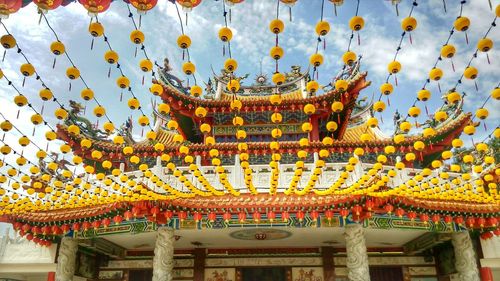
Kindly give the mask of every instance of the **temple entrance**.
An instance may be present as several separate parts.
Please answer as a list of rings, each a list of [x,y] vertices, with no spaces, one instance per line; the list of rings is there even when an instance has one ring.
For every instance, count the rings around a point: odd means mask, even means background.
[[[142,281],[150,281],[152,278],[153,273],[152,270],[130,270],[129,273],[129,279],[127,280]]]
[[[268,267],[264,268],[241,268],[242,277],[242,281],[287,281],[286,275],[287,269],[283,267]]]
[[[371,267],[369,268],[370,274],[370,280],[373,281],[385,281],[389,280],[394,281],[404,281],[403,276],[402,267],[399,266],[395,267],[386,266],[382,267]]]

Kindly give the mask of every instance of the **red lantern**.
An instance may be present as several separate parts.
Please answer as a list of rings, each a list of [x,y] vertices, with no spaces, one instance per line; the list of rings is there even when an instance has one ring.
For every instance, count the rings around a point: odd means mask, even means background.
[[[296,214],[296,218],[300,221],[298,222],[302,222],[305,216],[305,213],[301,210],[299,210]]]
[[[259,223],[261,219],[261,214],[257,211],[256,211],[252,214],[253,220],[257,223]]]
[[[144,14],[156,6],[158,0],[129,0],[130,4],[136,8],[138,10],[139,14]]]
[[[187,212],[185,211],[179,211],[178,213],[178,217],[181,222],[183,222],[187,217]]]
[[[36,235],[42,232],[40,227],[38,226],[34,226],[36,227],[32,227],[32,229],[31,229],[33,234]]]
[[[232,216],[231,213],[227,212],[226,211],[223,215],[223,218],[226,223],[228,223],[230,221]]]
[[[431,218],[431,219],[436,225],[440,220],[441,219],[439,214],[433,214]]]
[[[197,223],[202,220],[202,214],[198,212],[196,212],[193,214],[193,218],[196,223]]]
[[[51,229],[47,224],[45,227],[44,225],[41,229],[43,235],[47,235],[51,230]]]
[[[31,230],[31,226],[29,224],[25,224],[22,226],[22,230],[25,232],[29,232]]]
[[[310,217],[315,221],[317,221],[318,217],[319,219],[319,214],[317,210],[313,210],[310,214]]]
[[[22,228],[23,224],[20,222],[15,222],[13,225],[14,230],[18,231],[19,230]]]
[[[463,226],[462,225],[464,221],[463,217],[459,216],[455,218],[455,223],[459,225],[459,226]]]
[[[94,230],[96,230],[100,227],[101,223],[102,222],[97,220],[92,222],[92,227],[93,225]]]
[[[268,211],[267,216],[268,220],[272,223],[275,220],[276,216],[275,212],[271,210],[272,211]]]
[[[347,217],[349,213],[348,209],[341,209],[339,212],[343,219],[345,219]]]
[[[412,221],[414,221],[417,216],[416,212],[412,211],[410,211],[409,213],[408,211],[407,217]]]
[[[95,15],[102,12],[106,11],[109,7],[111,3],[111,0],[79,0],[80,4],[81,4],[85,7],[84,8],[88,10],[89,15]]]
[[[327,219],[330,224],[332,219],[333,219],[334,213],[332,210],[326,210],[324,213],[324,215]]]
[[[371,211],[374,206],[374,202],[372,200],[368,199],[367,199],[365,203],[365,208],[369,211]]]
[[[359,216],[362,210],[362,207],[358,205],[356,205],[352,207],[352,211],[354,215],[355,214],[357,216]]]
[[[466,226],[467,224],[469,228],[473,228],[474,225],[476,220],[475,219],[474,217],[468,217],[466,220]]]
[[[41,13],[46,13],[47,11],[56,9],[57,8],[62,5],[63,0],[33,0],[33,1],[38,7],[39,11],[43,12]]]
[[[34,237],[33,234],[29,233],[31,234],[26,235],[26,239],[29,241],[33,240]]]
[[[130,210],[126,210],[128,211],[125,211],[123,217],[124,215],[125,220],[130,221],[133,216],[132,212]]]
[[[62,231],[61,230],[57,225],[53,225],[51,228],[52,233],[53,235],[57,235],[61,234]]]
[[[87,221],[83,222],[82,225],[83,231],[88,231],[86,230],[90,229],[91,225],[91,223]]]
[[[160,212],[160,211],[159,207],[155,206],[151,208],[150,212],[152,215],[152,216],[156,218],[156,217]]]
[[[283,211],[281,215],[281,217],[282,221],[286,223],[286,221],[287,223],[290,217],[290,215],[288,211]]]
[[[481,217],[477,219],[477,223],[481,229],[482,228],[485,226],[486,220],[482,217]]]
[[[243,211],[241,211],[238,215],[238,219],[240,223],[244,223],[246,219],[246,213]]]
[[[497,218],[493,217],[489,217],[487,221],[489,226],[492,227],[496,227],[498,223],[498,222]]]
[[[116,225],[120,224],[123,220],[123,219],[120,215],[116,215],[113,219],[113,220],[115,224]]]
[[[165,219],[166,217],[167,221],[170,221],[173,217],[174,213],[173,215],[173,211],[169,210],[166,210],[165,213]]]
[[[453,220],[452,216],[451,215],[447,215],[444,217],[444,221],[448,224],[451,224]]]
[[[402,218],[405,213],[404,209],[400,208],[397,208],[395,212],[396,216],[399,216],[397,217]]]
[[[111,220],[108,218],[104,218],[101,222],[104,228],[106,228],[111,224]]]
[[[77,232],[81,229],[81,225],[80,224],[75,222],[76,223],[73,223],[72,227],[75,232]]]
[[[226,4],[229,6],[236,5],[234,4],[239,4],[245,1],[243,0],[225,0]]]
[[[500,228],[496,228],[493,232],[496,236],[500,236]]]
[[[481,239],[486,240],[491,239],[493,237],[493,233],[489,231],[484,233],[483,233],[480,235]]]
[[[384,209],[388,215],[392,215],[391,214],[394,208],[391,204],[386,204],[384,207]]]
[[[23,1],[21,0],[0,0],[0,18],[8,18],[9,15],[14,13],[18,11],[21,7],[23,3]]]
[[[33,240],[34,243],[38,244],[39,243],[41,239],[38,237],[34,237]]]
[[[141,211],[139,207],[133,207],[132,210],[131,210],[134,217],[135,218],[140,215]]]
[[[420,217],[421,222],[424,222],[422,223],[427,224],[429,220],[429,216],[426,214],[421,214]]]
[[[212,224],[216,219],[216,214],[215,212],[211,212],[209,213],[208,214],[208,219]]]
[[[64,234],[68,233],[70,230],[70,226],[67,224],[65,224],[61,226],[61,229],[63,233]]]

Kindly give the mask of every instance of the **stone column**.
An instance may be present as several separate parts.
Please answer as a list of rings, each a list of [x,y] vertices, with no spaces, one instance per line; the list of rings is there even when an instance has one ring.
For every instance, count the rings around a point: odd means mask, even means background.
[[[75,269],[76,255],[78,248],[78,241],[70,237],[63,237],[60,245],[58,255],[56,272],[56,276],[55,281],[72,281],[74,275]]]
[[[370,281],[368,258],[363,228],[360,224],[354,223],[356,224],[347,224],[344,235],[346,242],[346,248],[347,258],[346,263],[348,270],[348,279],[351,281]]]
[[[174,265],[174,231],[172,228],[164,227],[159,227],[157,231],[157,238],[154,253],[155,255],[153,261],[153,276],[152,281],[173,281],[172,273]]]
[[[452,234],[452,243],[454,247],[455,257],[455,266],[459,274],[460,280],[465,281],[480,281],[478,268],[474,249],[468,231],[464,231],[460,232],[456,232]]]

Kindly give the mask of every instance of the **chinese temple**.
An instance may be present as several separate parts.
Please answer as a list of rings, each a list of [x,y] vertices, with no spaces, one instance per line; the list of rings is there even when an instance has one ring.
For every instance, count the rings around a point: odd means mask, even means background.
[[[431,92],[424,87],[419,89],[414,103],[395,111],[390,130],[381,130],[381,115],[391,103],[385,99],[394,91],[401,65],[396,59],[388,62],[389,77],[380,85],[374,85],[364,63],[368,59],[349,49],[341,56],[342,63],[327,86],[316,81],[329,49],[322,46],[331,26],[323,17],[323,8],[330,4],[340,10],[344,1],[321,1],[321,20],[315,27],[318,43],[306,66],[283,67],[277,63],[284,55],[280,43],[286,19],[270,19],[269,30],[276,38],[270,53],[276,68],[272,75],[238,76],[238,62],[231,54],[233,33],[226,22],[237,5],[247,5],[249,1],[221,0],[226,23],[217,33],[224,46],[224,65],[220,71],[213,70],[202,88],[189,52],[192,39],[183,30],[175,42],[183,56],[182,66],[165,59],[161,66],[148,56],[141,26],[160,0],[131,0],[119,4],[127,7],[135,27],[130,36],[137,56],[145,55],[138,66],[152,78],[142,82],[153,102],[148,108],[127,77],[107,34],[98,17],[111,6],[111,0],[80,1],[0,0],[0,14],[7,16],[36,4],[41,20],[50,27],[51,9],[81,5],[92,15],[89,27],[93,46],[107,41],[106,63],[119,69],[116,84],[121,91],[119,103],[107,106],[140,113],[137,118],[129,118],[116,128],[96,94],[87,86],[64,102],[47,85],[39,94],[44,103],[55,103],[53,116],[21,93],[9,97],[22,114],[31,110],[31,123],[47,129],[38,140],[36,132],[23,132],[22,119],[6,118],[7,110],[3,109],[0,172],[0,221],[12,225],[0,244],[0,280],[249,281],[369,281],[394,280],[417,281],[500,281],[500,196],[497,190],[500,175],[499,128],[489,128],[487,138],[468,139],[483,127],[489,114],[483,104],[499,102],[500,88],[496,87],[476,113],[465,110],[469,96],[455,87],[442,91],[442,100],[431,114],[420,114]],[[177,8],[181,29],[201,1],[176,0],[164,4]],[[410,12],[427,4],[409,0],[410,15],[402,18],[402,41],[416,29],[417,21]],[[14,60],[16,50],[28,60],[8,29],[0,41],[6,50],[5,61]],[[21,66],[22,79],[44,79],[29,61]],[[365,22],[357,13],[349,22],[353,43]],[[72,88],[82,74],[67,55],[72,65],[66,71]],[[457,33],[467,30],[470,20],[462,15],[453,23]],[[50,47],[56,57],[68,50],[58,38]],[[476,79],[477,70],[470,61],[461,78]],[[438,62],[456,54],[448,42],[441,51]],[[443,72],[435,65],[426,83],[439,80]],[[291,22],[293,0],[276,0],[278,7],[286,4]],[[12,87],[12,70],[0,74]],[[500,5],[490,11],[492,19],[500,16]],[[484,51],[482,38],[475,53]],[[93,110],[86,107],[93,100],[97,105]],[[35,146],[31,156],[24,147]],[[392,1],[397,10],[400,1]]]

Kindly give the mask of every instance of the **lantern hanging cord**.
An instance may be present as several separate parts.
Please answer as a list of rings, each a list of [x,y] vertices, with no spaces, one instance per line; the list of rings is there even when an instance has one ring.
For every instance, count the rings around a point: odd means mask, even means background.
[[[482,104],[479,108],[484,108],[486,104],[492,97],[491,95],[488,95],[484,102]],[[500,82],[499,82],[495,88],[499,88],[500,86]],[[474,120],[476,116],[474,115],[471,120],[473,121]]]
[[[405,37],[408,32],[404,31],[403,32],[401,35],[401,37],[397,46],[395,54],[393,58],[393,61],[396,61],[397,57],[399,53],[402,49],[402,44]],[[418,4],[416,0],[412,3],[408,17],[410,17],[412,14],[415,7],[419,5]],[[394,73],[390,72],[387,77],[385,81],[385,83],[388,83],[390,78],[393,74]],[[378,99],[378,101],[380,101],[383,95],[381,92]]]
[[[350,47],[351,47],[354,36],[354,32],[355,31],[351,30],[351,34],[349,40],[347,51],[350,51]],[[360,0],[357,0],[355,16],[358,16],[360,3]]]
[[[226,10],[225,1],[220,1],[222,2],[223,10],[224,23],[226,28],[228,28],[227,12]],[[227,42],[228,48],[228,52],[229,58],[232,58],[231,46],[231,42],[229,41]]]

